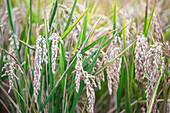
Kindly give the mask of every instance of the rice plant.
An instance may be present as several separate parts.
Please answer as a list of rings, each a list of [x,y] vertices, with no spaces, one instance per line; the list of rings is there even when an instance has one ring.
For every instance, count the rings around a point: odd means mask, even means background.
[[[2,0],[0,3],[0,61],[0,111],[5,112],[40,113],[38,112],[51,113],[132,113],[170,113],[170,47],[169,43],[170,39],[170,2],[166,0],[78,0],[17,0]]]

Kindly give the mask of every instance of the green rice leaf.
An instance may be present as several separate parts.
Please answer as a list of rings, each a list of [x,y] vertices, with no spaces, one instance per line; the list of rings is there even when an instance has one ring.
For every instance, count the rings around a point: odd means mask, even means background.
[[[143,35],[145,33],[147,22],[148,9],[148,0],[146,0],[146,4],[145,13],[144,26],[143,31]]]
[[[68,67],[60,78],[57,82],[54,88],[53,88],[48,96],[43,104],[43,106],[42,104],[39,110],[39,112],[41,112],[47,104],[49,100],[50,98],[51,100],[51,98],[55,93],[56,90],[59,86],[61,82],[70,69],[75,61],[75,58],[74,58]]]
[[[81,44],[82,46],[86,38],[87,25],[87,12],[86,12],[83,23],[83,31]],[[87,8],[87,4],[88,0],[86,2],[86,6]]]
[[[149,30],[149,28],[150,24],[152,19],[155,7],[156,1],[157,0],[155,0],[153,6],[149,19],[148,24],[147,22],[146,29],[144,35],[146,38]]]
[[[67,24],[64,30],[64,32],[68,29],[69,25],[70,25],[73,14],[73,12],[74,12],[77,1],[78,0],[75,0],[73,5],[71,13],[67,22]]]
[[[116,0],[114,0],[114,4],[113,8],[114,6],[113,13],[114,13],[113,16],[113,30],[117,29],[116,28],[117,16],[116,4]],[[113,33],[113,36],[116,32],[115,30]]]
[[[65,38],[68,34],[75,26],[80,20],[88,10],[90,6],[80,15],[80,16],[67,30],[62,34],[61,38]]]
[[[150,101],[149,106],[147,110],[147,113],[151,113],[152,109],[156,96],[159,86],[161,81],[162,75],[160,75],[156,84],[156,86],[154,92]]]
[[[58,2],[58,0],[56,0],[53,10],[51,16],[49,23],[49,28],[50,30],[52,25],[56,12],[57,8],[58,4],[57,6]]]
[[[94,58],[90,66],[89,65],[88,73],[91,73],[95,63],[96,63],[97,59],[101,49],[102,49],[104,42],[105,42],[107,33],[106,34],[103,39],[100,45]]]

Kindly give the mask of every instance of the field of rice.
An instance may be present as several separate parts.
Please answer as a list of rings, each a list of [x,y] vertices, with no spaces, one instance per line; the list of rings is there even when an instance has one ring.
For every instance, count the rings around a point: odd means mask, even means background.
[[[0,0],[0,112],[5,113],[170,113],[170,0]]]

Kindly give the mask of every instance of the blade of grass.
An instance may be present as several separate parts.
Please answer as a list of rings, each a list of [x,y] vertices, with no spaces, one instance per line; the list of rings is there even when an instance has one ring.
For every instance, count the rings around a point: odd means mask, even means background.
[[[79,35],[77,44],[75,48],[74,47],[74,51],[75,53],[77,49],[80,45],[81,38],[82,30],[83,26],[81,26],[81,29]]]
[[[27,45],[30,45],[31,36],[32,28],[32,0],[30,0],[30,10],[29,8],[30,12],[29,10],[30,14],[29,27],[29,36],[27,41]],[[25,52],[25,58],[24,59],[25,63],[24,68],[26,74],[27,72],[28,61],[27,57],[28,59],[27,54],[29,53],[29,49],[26,45]]]
[[[49,28],[50,30],[52,25],[56,12],[57,8],[58,4],[57,6],[58,2],[58,0],[56,0],[53,10],[51,16],[49,23]]]
[[[65,60],[64,47],[61,47],[63,45],[60,44],[60,52],[61,50],[60,59],[60,74],[61,76],[64,72],[65,68]]]
[[[56,90],[59,86],[61,82],[71,67],[75,61],[76,56],[75,58],[74,56],[74,58],[70,64],[64,72],[60,78],[57,82],[55,86],[51,91],[44,103],[40,108],[39,111],[40,112],[43,110],[46,105],[48,101],[54,94]]]
[[[127,56],[126,55],[126,51],[124,54],[125,59],[124,57],[124,61],[123,63],[124,71],[124,75],[122,76],[125,76],[125,82],[124,80],[125,84],[125,89],[126,87],[125,94],[125,111],[128,113],[132,112],[130,110],[130,106],[128,105],[130,105],[129,101],[130,103],[129,98],[129,79],[127,78],[129,78],[128,74],[129,75],[128,73],[127,75],[128,71],[126,64]],[[123,33],[123,51],[126,47],[126,39],[127,41],[126,36],[126,31],[124,28]],[[125,27],[125,13],[123,13],[123,27]],[[121,87],[120,89],[121,91],[121,95],[122,93],[123,89],[122,91],[123,87]],[[120,96],[120,100],[121,102],[121,98]],[[118,97],[119,99],[119,96]]]
[[[170,34],[170,28],[169,28],[164,37],[166,39]]]
[[[126,31],[127,30],[123,29],[123,51],[126,47]],[[123,27],[125,27],[125,13],[123,13]],[[124,54],[126,58],[126,51]]]
[[[25,36],[25,32],[26,28],[24,24],[23,31],[22,29],[21,35],[19,39],[18,38],[16,39],[23,41],[21,40],[25,40],[23,39],[27,36]],[[20,41],[19,44],[19,52],[21,49],[22,43]]]
[[[97,44],[100,40],[104,38],[104,34],[103,36],[99,38],[93,42],[89,45],[85,47],[82,49],[82,53],[83,53],[91,48]]]
[[[73,12],[74,12],[77,1],[78,0],[75,0],[72,8],[71,13],[67,22],[67,24],[64,30],[64,32],[68,29],[69,25],[70,25],[73,14]]]
[[[116,28],[117,15],[116,4],[116,0],[114,0],[114,4],[113,8],[114,6],[113,13],[114,13],[113,16],[113,30],[117,29]],[[116,32],[115,30],[113,33],[113,36]]]
[[[25,112],[27,110],[29,109],[26,109],[26,107],[29,108],[28,105],[29,104],[24,104],[22,98],[18,95],[18,93],[20,94],[24,97],[23,91],[21,94],[21,86],[20,88],[19,84],[17,80],[14,81],[14,86],[13,87],[18,89],[18,92],[17,94],[17,92],[17,91],[14,91],[14,95],[18,105],[19,105],[19,110],[20,108],[21,112]],[[24,101],[26,101],[25,99]],[[27,100],[27,102],[28,102],[28,101]]]
[[[83,43],[81,48],[83,48],[86,44],[94,32],[99,21],[100,21],[101,17],[95,22],[95,23],[90,31],[90,32],[88,36],[88,39],[87,37]]]
[[[49,75],[48,73],[49,77],[50,88],[50,92],[52,92],[54,86],[53,85],[53,80],[54,80],[52,71],[51,56],[51,45],[52,41],[47,40],[49,39],[49,31],[51,28],[57,9],[58,5],[58,0],[56,0],[55,4],[54,5],[53,9],[49,23],[49,30],[48,27],[47,23],[48,23],[46,18],[45,20],[45,24],[46,28],[45,26],[46,32],[46,39],[47,43],[48,57],[48,63],[49,73],[48,71]],[[50,108],[51,106],[51,112],[53,113],[54,111],[54,95],[52,95],[51,102],[49,105]],[[45,12],[47,11],[44,11],[44,15],[45,17]],[[44,4],[45,6],[43,7],[46,7],[46,4]]]
[[[88,25],[90,21],[92,16],[94,13],[96,6],[98,2],[98,0],[95,2],[95,4],[92,9],[89,16],[88,17],[87,23]]]
[[[71,85],[70,83],[68,89],[67,86],[68,75],[72,75],[71,71],[70,71],[66,74],[64,87],[64,91],[63,95],[64,93],[63,100],[63,109],[64,113],[66,113],[67,109],[67,104],[70,104],[66,102],[68,102],[68,93],[67,93]],[[67,66],[68,66],[71,59],[71,56],[73,48],[70,47],[69,54],[69,61],[68,59]],[[74,78],[74,77],[75,76],[71,77]],[[73,81],[72,79],[71,83]],[[71,44],[72,46],[72,41]],[[74,64],[73,63],[73,65],[74,65]]]
[[[30,16],[29,25],[29,36],[27,40],[27,44],[30,45],[31,36],[32,26],[32,0],[30,0],[30,5],[29,9],[30,7],[29,11],[30,15],[29,13]],[[26,74],[27,74],[27,73],[28,59],[27,54],[29,54],[29,49],[26,45],[25,51],[25,55],[24,62],[25,60],[24,70]],[[25,81],[22,81],[23,85],[23,88],[25,88]],[[24,97],[27,97],[26,96],[26,92],[24,89],[23,93],[24,91]],[[28,96],[27,98],[27,102],[28,102]],[[25,99],[26,99],[26,98],[25,98]]]
[[[15,33],[13,21],[12,14],[11,4],[10,0],[7,0],[7,3],[8,13],[10,25],[10,27],[13,33]]]
[[[89,45],[90,44],[91,44],[93,40],[94,34],[95,33],[93,33],[90,39]]]
[[[132,112],[131,111],[130,106],[131,101],[130,103],[130,98],[129,85],[129,73],[128,66],[125,56],[123,56],[124,60],[125,68],[126,73],[125,71],[125,81],[126,79],[125,84],[125,111],[128,113]]]
[[[75,107],[77,103],[79,97],[85,85],[83,81],[81,81],[80,84],[79,92],[77,93],[74,89],[74,91],[76,94],[76,95],[73,102],[70,112],[71,113],[73,113]]]
[[[56,19],[57,23],[57,29],[60,36],[61,36],[61,31],[62,33],[61,28],[61,16],[60,18],[61,13],[60,10],[59,5],[58,3],[57,10],[57,21]]]
[[[87,24],[87,18],[88,12],[86,12],[83,23],[83,32],[82,37],[81,46],[83,44],[86,38]],[[88,1],[89,0],[86,0],[86,6],[87,8]]]
[[[2,70],[3,66],[3,62],[4,52],[3,48],[4,50],[4,40],[1,42],[3,42],[2,45],[1,57],[0,68],[0,79],[1,81]]]
[[[117,112],[119,113],[120,112],[121,102],[122,93],[123,87],[125,80],[125,75],[126,77],[125,73],[126,75],[125,70],[125,68],[124,59],[122,58],[121,70],[120,79],[118,86],[117,95]],[[125,107],[126,109],[126,106]]]
[[[47,28],[48,28],[47,26],[47,22],[46,21],[48,20],[45,20],[45,25],[46,23],[45,27],[46,25],[46,37],[47,35],[46,39],[47,43],[48,57],[48,65],[49,71],[50,85],[50,90],[52,93],[53,87],[53,76],[52,72],[51,57],[51,41],[47,40],[49,39],[49,32]],[[58,0],[56,0],[55,4],[53,8],[53,9],[49,23],[49,31],[50,30],[55,16],[58,4]],[[52,95],[51,110],[52,113],[54,112],[54,95]]]
[[[90,6],[80,15],[80,16],[67,30],[61,35],[62,36],[60,37],[64,39],[67,35],[74,27],[80,20],[88,10]]]
[[[21,61],[18,49],[17,48],[17,47],[14,35],[15,31],[12,17],[12,13],[11,4],[10,0],[7,0],[7,4],[8,14],[10,24],[11,32],[13,36],[13,39],[16,51],[17,55],[17,57],[20,64],[21,62]]]
[[[90,66],[89,65],[88,73],[91,73],[95,63],[96,63],[97,59],[101,49],[102,49],[104,42],[105,42],[107,33],[106,34],[103,39],[100,45],[94,58]]]
[[[147,113],[151,113],[152,109],[156,96],[159,86],[159,85],[161,81],[162,76],[163,75],[159,76],[158,81],[157,81],[155,89],[151,99],[149,105],[147,112]]]
[[[132,97],[132,91],[133,83],[134,69],[134,46],[133,44],[131,51],[132,49],[131,56],[130,64],[129,75],[130,75],[129,78],[129,87],[130,97]]]
[[[61,54],[60,55],[60,62],[59,60],[60,64],[60,75],[62,75],[64,73],[66,65],[65,51],[64,44],[60,43],[59,45]],[[64,33],[65,31],[69,26],[72,18],[73,13],[74,9],[75,8],[73,8],[69,18],[68,21],[70,21],[70,22],[67,22],[66,28],[64,29]],[[60,23],[62,22],[59,21],[58,23],[60,34],[61,36],[61,32],[60,25],[61,27]],[[62,82],[62,90],[64,93],[64,84],[65,84],[63,80]],[[60,14],[59,5],[57,10],[59,16],[59,14]],[[60,16],[59,17],[58,15],[58,17],[60,21]],[[77,4],[73,4],[75,5]],[[76,6],[72,6],[74,7]],[[64,97],[64,94],[63,95]]]
[[[143,35],[145,33],[147,22],[148,10],[148,0],[146,0],[146,4],[145,13],[144,26],[143,31]]]
[[[68,108],[69,110],[71,98],[75,90],[74,90],[73,86],[74,82],[74,78],[75,74],[73,74],[72,80],[70,86],[70,87],[72,90],[71,89],[68,97],[68,102],[66,110],[66,113],[68,113]]]
[[[50,92],[52,92],[53,86],[53,77],[52,68],[51,55],[51,41],[47,40],[49,39],[49,34],[48,29],[46,29],[47,39],[46,38],[47,43],[48,57],[48,61],[49,75],[48,73],[49,77],[50,83],[49,81],[50,85]],[[54,108],[54,96],[52,96],[52,100],[51,104],[52,110],[51,112],[53,112]],[[47,26],[47,25],[46,24],[46,26]]]
[[[59,44],[60,46],[60,52],[61,50],[60,59],[60,74],[61,76],[64,72],[65,68],[65,62],[66,62],[65,58],[64,45],[63,44]],[[64,91],[64,88],[65,80],[62,80],[61,82],[63,97],[63,102],[65,97]],[[62,112],[64,112],[64,106],[62,106],[63,110],[62,108]],[[66,80],[66,82],[67,82],[67,81]],[[62,105],[62,104],[61,103],[61,105]],[[64,104],[63,103],[63,105],[64,105]]]
[[[153,5],[152,9],[148,22],[146,26],[146,29],[144,35],[146,38],[149,30],[149,29],[152,18],[154,11],[156,3],[156,0],[155,0]]]

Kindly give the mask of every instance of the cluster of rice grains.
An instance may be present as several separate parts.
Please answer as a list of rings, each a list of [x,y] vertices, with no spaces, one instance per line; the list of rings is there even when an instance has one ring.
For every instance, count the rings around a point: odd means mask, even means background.
[[[42,61],[42,57],[41,59],[42,55],[42,51],[41,44],[42,37],[40,36],[39,36],[36,41],[36,49],[35,53],[34,66],[34,92],[35,102],[37,102],[37,99],[38,91],[40,88],[40,83],[41,73],[40,69],[42,69],[41,63]]]
[[[94,65],[93,70],[92,68],[92,73],[96,73],[95,72],[102,68],[102,64],[104,64],[104,66],[107,62],[107,54],[102,50],[101,50],[98,58],[97,59],[95,64]],[[102,70],[100,73],[95,76],[95,79],[97,83],[98,88],[101,89],[101,80],[104,81],[104,73]],[[90,49],[90,50],[85,52],[85,53],[87,56],[88,57],[96,51],[94,50],[98,50],[95,48],[94,48]],[[92,59],[91,57],[88,63],[90,65],[92,62],[94,58],[93,56]],[[103,60],[100,60],[101,59]]]
[[[141,82],[142,82],[143,78],[142,75],[144,71],[144,66],[143,65],[145,61],[146,50],[148,45],[147,40],[147,38],[142,35],[141,36],[139,35],[138,34],[137,38],[135,50],[135,63],[134,61],[135,65],[135,78]]]
[[[146,83],[146,90],[145,94],[146,92],[147,104],[147,108],[149,105],[149,103],[154,92],[157,81],[160,75],[161,77],[164,73],[165,59],[163,55],[162,47],[162,43],[158,43],[158,42],[156,43],[150,47],[149,51],[146,53],[144,65],[144,73],[145,71],[144,77],[145,77],[149,80]],[[153,112],[156,113],[157,106],[156,102],[154,105]]]
[[[152,27],[153,31],[154,40],[157,42],[161,41],[161,34],[159,25],[158,20],[156,16],[157,15],[153,15],[152,23]]]
[[[60,53],[59,48],[58,46],[59,42],[63,44],[63,42],[60,36],[58,35],[60,34],[53,33],[49,38],[49,40],[52,40],[52,47],[51,45],[52,57],[51,59],[52,63],[52,71],[54,75],[55,73],[55,69],[56,61],[55,63],[57,56],[57,52],[59,51]]]
[[[13,82],[15,79],[15,77],[18,81],[19,79],[17,76],[15,71],[19,70],[22,74],[23,73],[20,67],[12,57],[10,56],[11,54],[14,58],[18,58],[17,57],[15,50],[15,45],[13,39],[14,37],[16,44],[18,50],[19,46],[19,43],[17,39],[17,36],[15,34],[11,34],[11,37],[8,39],[9,41],[10,48],[8,50],[10,55],[8,55],[7,58],[8,63],[4,64],[3,68],[2,69],[3,72],[5,69],[4,75],[3,73],[2,77],[8,75],[9,83],[9,88],[8,93],[10,93],[11,89],[13,86]],[[22,63],[21,65],[23,65]]]
[[[120,73],[121,67],[121,65],[122,57],[117,58],[112,64],[110,64],[106,69],[107,74],[108,86],[109,93],[111,96],[112,92],[113,87],[116,91],[118,87]],[[115,37],[114,44],[115,45],[111,44],[111,45],[108,52],[108,61],[106,62],[110,62],[112,60],[121,53],[122,49],[122,41],[120,37]]]
[[[1,75],[1,77],[6,76],[8,76],[9,82],[9,88],[8,93],[10,93],[11,89],[13,86],[13,82],[15,79],[15,77],[18,81],[19,77],[16,76],[20,73],[18,73],[18,69],[21,73],[23,73],[20,67],[14,60],[11,56],[10,56],[11,54],[14,58],[18,58],[17,57],[15,49],[14,38],[15,40],[15,42],[18,50],[19,46],[18,36],[19,37],[20,37],[22,29],[23,15],[20,9],[18,8],[14,8],[12,9],[13,19],[14,24],[15,34],[13,34],[9,26],[5,25],[8,24],[9,24],[8,13],[8,11],[6,9],[6,1],[2,1],[2,4],[0,10],[0,23],[6,23],[1,25],[0,26],[0,39],[2,43],[4,40],[4,45],[7,45],[9,41],[9,46],[8,50],[10,55],[9,56],[8,54],[7,59],[8,63],[4,64],[2,71],[5,71],[3,75]]]
[[[82,64],[83,63],[82,59],[82,55],[80,51],[80,49],[77,54],[77,62],[75,67],[76,71],[75,81],[76,85],[76,92],[78,93],[80,85],[80,81],[83,80],[84,80],[84,82],[86,86],[86,93],[88,100],[88,111],[91,113],[95,112],[94,111],[95,95],[94,89],[93,86],[93,84],[96,88],[97,86],[95,80],[95,76],[94,76],[90,74],[89,75],[87,71],[84,71]]]
[[[159,77],[159,76],[163,76],[164,74],[165,58],[163,52],[163,44],[159,42],[157,42],[153,45],[150,45],[150,49],[148,46],[147,38],[142,35],[138,35],[135,49],[135,75],[136,79],[140,81],[141,83],[146,77],[147,81],[145,84],[146,86],[146,92],[145,90],[147,101],[147,108],[149,105],[149,103],[154,92],[157,81]],[[157,107],[156,100],[153,108],[153,112],[156,113],[157,111]],[[149,49],[148,51],[146,50]]]
[[[48,61],[47,52],[48,52],[46,46],[46,39],[42,37],[41,36],[40,34],[36,41],[36,48],[34,62],[34,92],[35,102],[37,102],[38,90],[40,90],[40,86],[41,72],[42,67],[41,64],[44,61],[47,65]],[[49,40],[52,40],[52,47],[51,45],[52,57],[51,59],[52,63],[52,71],[54,75],[55,73],[55,64],[56,66],[55,62],[57,57],[57,53],[59,49],[58,45],[60,41],[61,43],[63,42],[61,38],[58,34],[54,33],[49,37]]]
[[[12,60],[10,63],[8,63],[4,64],[3,69],[2,67],[2,71],[5,70],[5,72],[2,76],[1,74],[2,77],[8,75],[9,83],[9,88],[8,92],[9,94],[13,86],[13,82],[15,79],[19,80],[19,79],[16,74],[15,71],[19,70],[22,74],[23,73],[20,67],[16,62]]]
[[[75,81],[76,85],[76,92],[78,93],[80,86],[80,81],[83,80],[86,86],[86,93],[88,100],[88,112],[92,113],[94,112],[95,94],[93,86],[96,87],[98,86],[99,89],[101,89],[101,80],[104,81],[104,74],[102,70],[98,75],[94,76],[90,74],[89,75],[87,71],[84,71],[82,64],[83,63],[82,59],[82,55],[79,50],[77,54],[77,62],[75,67],[76,71]],[[120,37],[115,37],[114,44],[115,45],[111,44],[111,46],[110,46],[107,54],[101,50],[99,56],[102,60],[99,60],[99,58],[97,58],[96,62],[92,70],[92,73],[94,73],[101,68],[103,63],[105,65],[113,59],[118,55],[119,55],[122,50],[122,41]],[[119,78],[121,66],[121,61],[122,61],[121,57],[119,57],[110,65],[106,68],[108,84],[108,88],[110,96],[112,93],[112,91],[113,87],[116,91],[117,90],[119,81]],[[87,57],[91,55],[96,49],[93,48],[86,52],[84,53],[88,56]],[[88,63],[91,64],[93,59],[92,57]]]

